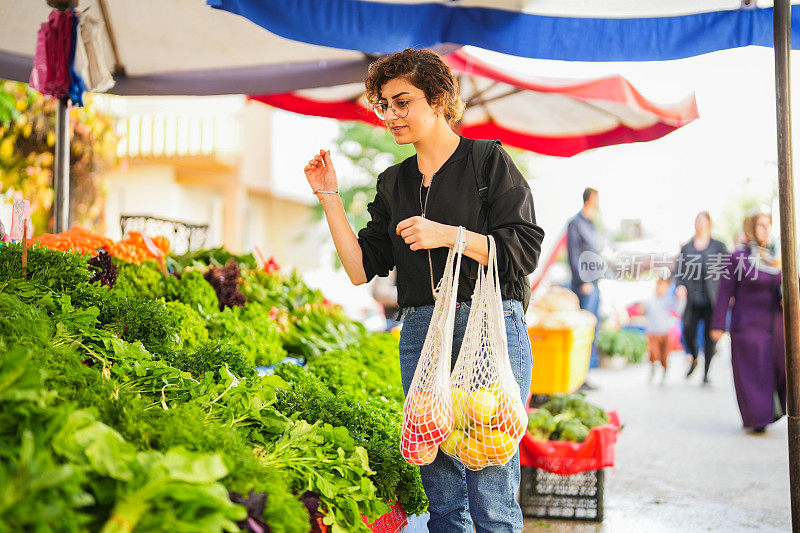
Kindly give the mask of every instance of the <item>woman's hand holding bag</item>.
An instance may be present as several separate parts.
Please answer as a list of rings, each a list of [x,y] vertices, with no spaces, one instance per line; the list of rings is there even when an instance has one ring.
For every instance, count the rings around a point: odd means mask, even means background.
[[[444,452],[463,463],[470,470],[479,470],[490,465],[503,465],[513,457],[526,430],[527,416],[521,397],[519,386],[513,374],[509,358],[501,292],[497,270],[496,249],[493,237],[489,236],[489,261],[486,274],[480,266],[468,322],[456,365],[450,379],[455,428],[440,446]]]
[[[462,255],[466,245],[466,230],[459,226],[455,244],[449,252],[443,276],[436,291],[434,310],[416,370],[404,404],[401,444],[401,453],[409,463],[417,465],[430,464],[436,457],[440,444],[448,438],[454,426],[455,422],[450,393],[450,371],[458,282]]]

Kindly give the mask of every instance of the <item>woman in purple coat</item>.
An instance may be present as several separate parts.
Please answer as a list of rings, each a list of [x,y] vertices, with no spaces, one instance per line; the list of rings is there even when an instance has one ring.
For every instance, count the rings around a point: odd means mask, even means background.
[[[732,254],[720,281],[712,322],[711,338],[716,341],[721,337],[726,326],[726,313],[731,306],[730,334],[731,338],[731,355],[735,388],[744,427],[758,433],[764,432],[766,426],[786,414],[786,375],[782,313],[781,278],[780,259],[770,241],[771,215],[759,213],[746,218],[743,229],[749,244],[737,247]]]

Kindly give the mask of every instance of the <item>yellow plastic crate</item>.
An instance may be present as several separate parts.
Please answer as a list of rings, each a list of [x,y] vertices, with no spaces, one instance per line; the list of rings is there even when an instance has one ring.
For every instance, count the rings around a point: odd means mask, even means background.
[[[531,342],[533,361],[533,368],[531,386],[531,394],[572,393],[582,385],[586,378],[590,364],[591,350],[594,334],[594,325],[588,324],[574,329],[546,329],[538,327],[530,327],[528,331]]]

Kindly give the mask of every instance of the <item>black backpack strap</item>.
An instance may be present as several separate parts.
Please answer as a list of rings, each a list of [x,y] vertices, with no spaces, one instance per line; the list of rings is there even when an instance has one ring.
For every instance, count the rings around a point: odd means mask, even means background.
[[[482,202],[482,209],[484,216],[484,222],[483,231],[485,232],[488,228],[488,178],[486,168],[489,156],[494,148],[495,144],[502,144],[497,140],[483,140],[477,139],[473,141],[472,152],[473,165],[478,194]],[[528,290],[524,290],[523,302],[523,310],[527,312],[531,297],[531,285],[527,276],[523,278],[523,285]]]
[[[496,143],[500,145],[500,141],[492,140],[485,140],[477,139],[473,141],[472,152],[473,165],[478,193],[484,206],[484,211],[488,213],[488,182],[486,174],[486,167],[489,157]]]

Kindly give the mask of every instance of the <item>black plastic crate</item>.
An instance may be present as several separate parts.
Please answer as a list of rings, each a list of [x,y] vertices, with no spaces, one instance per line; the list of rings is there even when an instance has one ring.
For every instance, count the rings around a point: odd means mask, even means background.
[[[571,475],[560,475],[531,467],[521,466],[520,505],[524,516],[538,518],[603,522],[604,473],[602,469]]]

